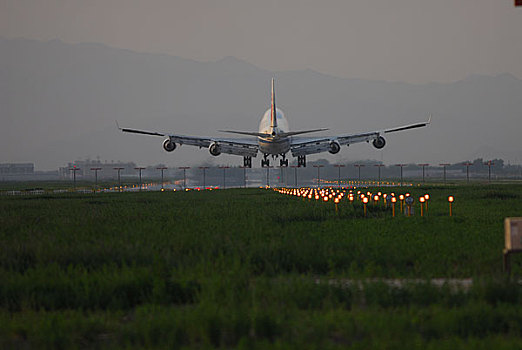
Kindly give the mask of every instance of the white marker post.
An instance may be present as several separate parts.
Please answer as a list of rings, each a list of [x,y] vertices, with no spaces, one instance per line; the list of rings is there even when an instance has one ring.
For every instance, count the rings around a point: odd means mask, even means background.
[[[522,252],[522,217],[509,217],[504,219],[505,233],[505,247],[503,251],[503,259],[504,271],[510,273],[510,262],[509,257],[511,253],[518,253]]]

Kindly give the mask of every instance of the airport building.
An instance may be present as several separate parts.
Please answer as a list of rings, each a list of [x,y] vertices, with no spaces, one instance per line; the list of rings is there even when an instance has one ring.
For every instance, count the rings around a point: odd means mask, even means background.
[[[35,176],[34,165],[33,163],[0,163],[0,181],[21,181],[28,180]]]
[[[2,163],[4,164],[0,164],[0,176],[17,175],[27,175],[34,174],[34,164],[32,163]]]
[[[0,181],[4,182],[7,181],[38,181],[59,180],[58,171],[36,171],[35,168],[34,163],[0,163]]]

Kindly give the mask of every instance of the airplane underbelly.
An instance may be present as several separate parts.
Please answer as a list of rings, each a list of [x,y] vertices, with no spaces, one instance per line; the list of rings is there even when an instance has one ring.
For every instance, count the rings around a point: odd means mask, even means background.
[[[290,149],[290,140],[286,139],[280,140],[274,141],[276,140],[269,140],[263,139],[259,139],[260,152],[268,154],[272,154],[277,155],[287,153]]]

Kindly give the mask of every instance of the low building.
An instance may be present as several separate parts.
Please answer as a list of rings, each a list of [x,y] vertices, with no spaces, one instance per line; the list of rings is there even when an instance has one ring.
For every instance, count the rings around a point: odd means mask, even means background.
[[[2,163],[4,164],[0,164],[0,174],[1,176],[8,175],[23,175],[34,174],[34,164],[32,163]]]

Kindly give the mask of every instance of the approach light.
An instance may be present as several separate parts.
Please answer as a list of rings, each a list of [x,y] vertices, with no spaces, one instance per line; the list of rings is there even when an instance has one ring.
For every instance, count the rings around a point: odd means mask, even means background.
[[[420,205],[421,217],[425,216],[424,215],[424,203],[426,200],[424,196],[421,196],[419,199]]]
[[[449,206],[449,216],[452,216],[452,203],[454,202],[454,198],[453,196],[449,196],[448,198]]]
[[[369,200],[367,197],[364,197],[363,200],[362,200],[364,204],[363,203],[364,211],[364,215],[366,218],[367,214],[367,204]]]

